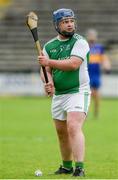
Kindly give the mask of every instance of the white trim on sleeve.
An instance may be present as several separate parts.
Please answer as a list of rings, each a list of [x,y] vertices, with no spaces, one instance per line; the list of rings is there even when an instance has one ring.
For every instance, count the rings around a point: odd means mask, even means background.
[[[76,56],[81,57],[84,61],[86,58],[86,56],[89,50],[89,46],[86,40],[82,39],[78,39],[75,43],[71,52],[71,56]]]
[[[48,58],[49,58],[49,56],[44,46],[43,50],[43,54]]]

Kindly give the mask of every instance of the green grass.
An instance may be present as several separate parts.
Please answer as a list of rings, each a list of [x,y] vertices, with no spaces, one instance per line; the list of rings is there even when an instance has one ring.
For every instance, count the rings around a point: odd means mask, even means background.
[[[47,98],[0,98],[0,178],[3,179],[44,179],[66,179],[73,178],[69,175],[65,175],[56,176],[52,173],[57,169],[61,162],[61,160],[57,140],[57,138],[50,112],[51,99]],[[101,100],[100,116],[98,119],[94,119],[91,109],[84,127],[84,130],[86,138],[86,153],[85,162],[86,174],[86,178],[93,179],[101,178],[108,179],[118,178],[118,113],[118,100]],[[43,177],[35,177],[33,172],[37,169],[41,169],[43,172]]]

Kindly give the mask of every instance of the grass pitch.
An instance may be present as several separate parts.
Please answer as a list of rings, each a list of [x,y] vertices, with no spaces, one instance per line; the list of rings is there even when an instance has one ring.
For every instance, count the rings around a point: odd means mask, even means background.
[[[62,175],[56,176],[52,174],[59,166],[61,162],[56,133],[51,116],[50,112],[51,98],[0,98],[0,179],[68,179],[72,179],[71,175]],[[118,104],[118,100],[108,100],[101,100],[100,115],[98,119],[94,119],[92,111],[92,108],[91,108],[86,122],[84,128],[86,139],[86,155],[85,160],[86,178],[91,179],[109,179],[118,178],[118,109],[117,111]],[[40,169],[43,173],[43,177],[34,177],[34,170]]]

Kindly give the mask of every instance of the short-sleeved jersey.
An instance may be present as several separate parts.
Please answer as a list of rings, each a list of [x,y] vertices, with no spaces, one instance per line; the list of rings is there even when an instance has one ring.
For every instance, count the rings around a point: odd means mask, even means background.
[[[104,48],[101,44],[97,44],[97,43],[91,46],[90,47],[90,54],[89,69],[89,73],[91,77],[92,75],[95,76],[95,75],[98,76],[100,75],[100,68],[102,60],[103,60]]]
[[[77,34],[74,34],[73,37],[65,40],[60,40],[59,37],[57,37],[46,43],[43,50],[44,54],[51,60],[51,59],[58,60],[62,60],[66,59],[68,60],[71,56],[75,56],[80,58],[82,62],[82,63],[78,69],[76,70],[67,71],[63,71],[58,69],[52,69],[52,73],[55,89],[55,94],[57,95],[74,93],[82,91],[87,92],[89,92],[90,88],[89,87],[89,83],[88,66],[87,66],[89,59],[89,46],[85,39],[81,36]]]

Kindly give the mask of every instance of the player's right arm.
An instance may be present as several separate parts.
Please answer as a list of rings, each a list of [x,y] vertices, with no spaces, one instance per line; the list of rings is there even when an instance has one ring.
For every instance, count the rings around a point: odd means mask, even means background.
[[[46,67],[47,77],[48,75],[48,81],[50,82],[46,83],[45,80],[44,75],[42,69],[41,69],[40,73],[42,81],[43,81],[46,93],[50,96],[52,96],[54,93],[54,85],[53,81],[50,67]]]
[[[51,96],[54,94],[54,85],[52,75],[52,71],[50,67],[48,65],[46,68],[45,66],[48,78],[48,83],[45,82],[45,79],[44,74],[42,69],[42,67],[40,72],[41,78],[44,83],[45,90],[48,95]],[[43,53],[41,53],[48,57],[48,55],[45,49],[43,49]]]

